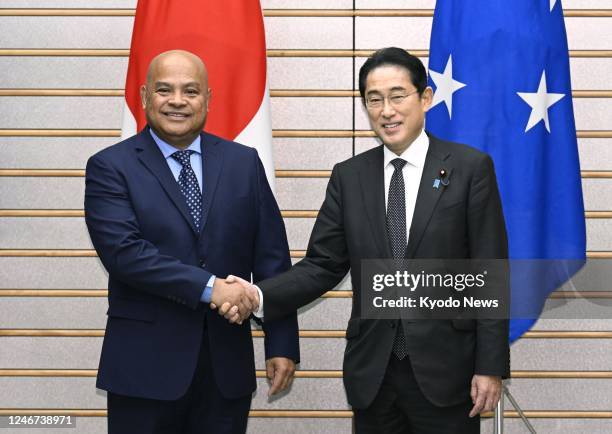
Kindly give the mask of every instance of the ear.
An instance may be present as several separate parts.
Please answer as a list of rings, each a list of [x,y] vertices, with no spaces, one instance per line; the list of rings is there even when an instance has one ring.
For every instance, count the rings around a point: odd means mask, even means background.
[[[431,107],[433,100],[433,91],[432,89],[429,85],[423,92],[420,99],[421,99],[421,104],[424,112],[427,112]]]
[[[209,103],[211,99],[212,95],[212,91],[209,87],[207,90],[206,99],[206,112],[210,111],[209,110]]]
[[[147,105],[147,90],[146,85],[142,85],[140,88],[140,92],[142,108],[145,109],[146,109]]]

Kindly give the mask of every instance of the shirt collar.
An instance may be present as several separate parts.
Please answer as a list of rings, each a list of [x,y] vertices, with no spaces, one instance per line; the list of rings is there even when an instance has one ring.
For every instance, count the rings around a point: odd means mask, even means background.
[[[400,158],[405,160],[414,167],[423,167],[424,165],[429,145],[429,139],[424,130],[422,130],[418,137],[413,141],[403,153],[399,156],[390,150],[385,146],[383,146],[384,158],[384,167],[386,168],[394,158]]]
[[[166,159],[170,158],[173,153],[179,150],[175,147],[160,139],[150,127],[149,131],[153,139]],[[191,150],[197,153],[197,154],[201,154],[201,135],[198,135],[194,141],[190,145],[186,150]]]

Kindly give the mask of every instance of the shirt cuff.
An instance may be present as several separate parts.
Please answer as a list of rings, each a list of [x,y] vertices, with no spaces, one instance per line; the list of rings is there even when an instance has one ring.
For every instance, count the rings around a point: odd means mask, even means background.
[[[264,303],[263,294],[261,290],[257,285],[253,285],[257,290],[258,291],[259,299],[259,306],[257,311],[253,313],[254,316],[260,319],[264,319]]]
[[[209,279],[207,284],[201,295],[200,299],[202,303],[207,303],[207,304],[211,302],[212,290],[215,282],[216,276],[212,275]]]

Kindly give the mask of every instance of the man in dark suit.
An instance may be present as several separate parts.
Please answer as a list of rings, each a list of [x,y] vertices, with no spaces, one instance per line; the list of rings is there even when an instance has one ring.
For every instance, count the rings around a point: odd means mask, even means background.
[[[254,308],[257,297],[236,284],[226,284],[223,278],[231,271],[244,278],[259,280],[273,276],[290,268],[289,250],[281,215],[267,181],[263,167],[254,149],[203,132],[210,96],[206,67],[196,55],[179,50],[163,53],[152,60],[141,93],[148,126],[138,134],[91,157],[87,164],[85,203],[86,221],[93,244],[109,275],[108,319],[99,368],[97,387],[108,391],[108,424],[110,433],[245,433],[252,393],[256,386],[252,338],[248,320],[237,327],[210,310],[209,304],[228,300],[239,306],[242,313]],[[271,394],[280,391],[290,383],[299,354],[296,311],[288,312],[265,324],[266,368],[272,380]]]
[[[397,258],[484,259],[507,258],[507,239],[495,174],[490,157],[470,147],[440,140],[424,132],[424,117],[432,103],[432,89],[427,86],[426,71],[419,59],[398,48],[387,48],[374,53],[360,69],[359,88],[371,125],[383,144],[335,166],[311,236],[305,258],[287,272],[258,283],[263,295],[264,322],[276,319],[314,300],[337,284],[350,269],[353,288],[353,307],[346,333],[347,344],[344,361],[344,382],[349,402],[354,409],[356,433],[412,433],[451,434],[479,432],[479,413],[493,409],[500,398],[502,377],[509,376],[508,320],[378,320],[364,318],[362,307],[361,260],[373,258]],[[241,317],[227,302],[219,311],[233,322]]]

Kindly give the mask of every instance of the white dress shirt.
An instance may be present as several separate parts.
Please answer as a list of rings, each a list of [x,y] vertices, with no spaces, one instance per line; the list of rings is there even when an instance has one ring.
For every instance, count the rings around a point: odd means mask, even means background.
[[[416,203],[418,191],[429,146],[429,139],[423,129],[420,134],[408,148],[399,156],[385,147],[383,148],[384,158],[385,208],[387,210],[390,184],[393,173],[395,169],[391,161],[397,158],[407,161],[402,170],[405,188],[406,220],[407,242],[409,239],[409,234]]]

